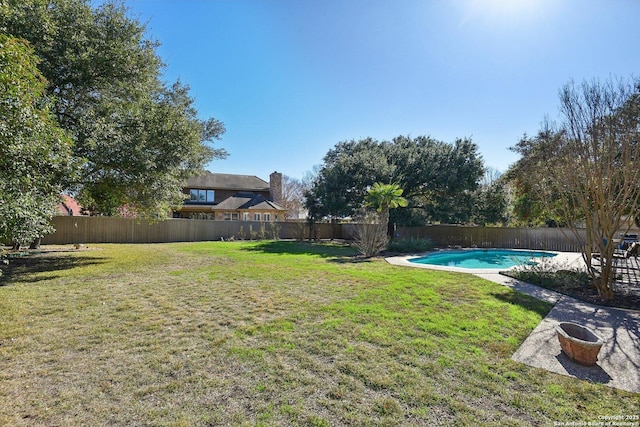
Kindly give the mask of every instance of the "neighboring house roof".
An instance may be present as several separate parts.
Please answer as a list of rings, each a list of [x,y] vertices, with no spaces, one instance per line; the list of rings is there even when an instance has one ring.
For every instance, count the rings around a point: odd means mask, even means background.
[[[246,192],[239,192],[224,200],[212,208],[214,210],[242,210],[246,209],[251,210],[286,210],[284,207],[272,201],[267,200],[263,195]]]
[[[263,191],[269,191],[270,187],[269,183],[255,176],[249,175],[225,174],[206,172],[202,174],[191,178],[187,180],[187,187],[192,188],[207,188],[223,190]]]
[[[68,195],[62,194],[62,202],[58,205],[58,209],[61,215],[68,216],[77,216],[82,215],[82,209],[76,200],[72,197]]]

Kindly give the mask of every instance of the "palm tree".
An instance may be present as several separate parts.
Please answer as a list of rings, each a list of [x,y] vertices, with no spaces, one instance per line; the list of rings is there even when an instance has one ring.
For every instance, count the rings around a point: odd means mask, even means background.
[[[396,184],[384,184],[376,181],[368,191],[368,193],[365,198],[367,205],[375,207],[380,214],[382,224],[389,225],[389,210],[401,207],[405,207],[408,205],[408,201],[402,196],[403,190]]]

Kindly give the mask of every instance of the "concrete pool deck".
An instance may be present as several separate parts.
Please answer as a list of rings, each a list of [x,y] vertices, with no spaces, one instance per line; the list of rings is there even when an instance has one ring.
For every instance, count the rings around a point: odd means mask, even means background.
[[[388,258],[387,262],[394,265],[469,273],[553,304],[553,308],[522,344],[513,356],[512,360],[559,374],[605,385],[630,392],[640,393],[640,311],[628,310],[599,306],[582,302],[570,297],[521,281],[500,274],[501,269],[491,269],[475,270],[433,266],[408,262],[408,259],[417,257],[418,255]],[[596,332],[605,342],[599,354],[599,359],[596,366],[587,367],[574,363],[562,352],[554,327],[561,322],[574,322],[588,327]],[[580,253],[557,253],[561,258],[553,258],[562,266],[579,268],[584,266]]]

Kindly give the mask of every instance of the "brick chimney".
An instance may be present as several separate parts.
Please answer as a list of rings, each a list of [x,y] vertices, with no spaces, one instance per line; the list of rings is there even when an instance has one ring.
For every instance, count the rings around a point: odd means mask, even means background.
[[[282,182],[283,178],[282,177],[282,173],[276,172],[270,173],[270,200],[271,200],[277,203],[281,203],[282,201],[283,186]]]

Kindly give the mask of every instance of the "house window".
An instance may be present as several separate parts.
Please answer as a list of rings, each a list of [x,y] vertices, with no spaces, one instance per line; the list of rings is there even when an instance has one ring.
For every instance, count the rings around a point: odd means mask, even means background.
[[[190,199],[191,202],[204,203],[214,203],[215,192],[214,190],[196,189],[189,189]]]
[[[244,212],[243,215],[243,221],[249,221],[249,214],[248,212]]]
[[[238,219],[238,213],[230,212],[225,212],[223,218],[225,221],[234,220],[232,221],[237,221]]]
[[[270,215],[269,213],[265,213],[264,216],[264,221],[270,221]]]
[[[193,213],[189,215],[190,220],[191,219],[206,220],[211,220],[215,219],[213,215],[212,214],[204,213]]]
[[[260,221],[261,219],[261,214],[259,213],[254,213],[254,221]]]

